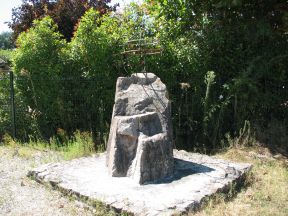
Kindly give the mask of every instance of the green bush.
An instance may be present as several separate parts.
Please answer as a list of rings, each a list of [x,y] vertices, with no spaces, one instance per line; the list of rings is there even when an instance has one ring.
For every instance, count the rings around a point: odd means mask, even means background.
[[[284,105],[287,99],[287,73],[288,65],[286,60],[288,52],[286,12],[278,9],[283,7],[284,1],[266,1],[259,3],[244,0],[234,1],[173,1],[149,1],[149,12],[155,17],[158,27],[159,36],[162,42],[165,52],[157,62],[151,61],[151,70],[159,74],[169,86],[174,106],[172,108],[174,120],[174,129],[178,145],[182,143],[183,147],[191,149],[205,148],[210,149],[217,148],[217,144],[228,132],[234,137],[247,120],[251,121],[251,126],[256,124],[263,128],[267,126],[271,120],[275,118],[280,120],[287,126],[287,109]],[[215,71],[214,84],[208,88],[208,84],[204,82],[207,71]],[[183,90],[181,83],[186,83],[191,87]],[[274,17],[266,15],[274,13]]]
[[[0,58],[7,62],[9,64],[11,63],[13,56],[13,50],[9,50],[8,48],[8,50],[0,49]]]
[[[51,136],[54,132],[55,128],[61,118],[61,113],[58,111],[61,110],[61,100],[60,96],[61,86],[61,82],[60,78],[63,71],[63,54],[67,45],[65,41],[57,31],[57,27],[49,16],[43,19],[34,21],[34,26],[26,32],[21,34],[18,38],[17,43],[18,47],[15,52],[13,60],[13,70],[17,76],[16,85],[18,96],[21,100],[24,109],[29,116],[29,120],[27,129],[26,134],[31,134],[36,137],[41,137],[43,138]]]
[[[15,53],[13,65],[18,78],[16,83],[17,93],[23,108],[27,110],[23,123],[26,127],[22,133],[41,138],[48,139],[56,134],[59,127],[65,131],[69,140],[77,129],[91,132],[93,142],[100,146],[107,141],[114,96],[115,83],[118,76],[127,75],[133,72],[140,72],[143,66],[139,63],[142,57],[133,56],[122,60],[121,52],[129,39],[144,38],[148,40],[157,39],[164,51],[161,56],[151,56],[146,58],[146,70],[156,73],[167,85],[172,103],[172,114],[176,147],[200,151],[210,151],[221,147],[218,143],[228,134],[235,137],[247,120],[251,123],[251,128],[256,124],[262,128],[266,127],[273,118],[282,122],[287,128],[287,77],[288,65],[286,60],[288,55],[287,30],[284,13],[275,9],[276,2],[251,3],[245,0],[233,1],[168,1],[147,1],[142,6],[132,5],[126,8],[122,14],[113,13],[100,17],[96,11],[90,9],[82,18],[71,42],[67,43],[57,31],[57,27],[49,17],[36,21],[33,28],[18,37],[18,47]],[[274,19],[266,15],[275,13]],[[60,146],[66,142],[61,140]]]
[[[121,58],[119,54],[121,50],[120,46],[126,37],[125,32],[118,28],[121,23],[121,19],[117,16],[100,16],[94,9],[87,11],[78,25],[78,28],[72,41],[68,44],[57,31],[57,27],[49,16],[43,19],[34,21],[34,26],[26,32],[21,34],[17,41],[18,46],[13,61],[13,68],[17,77],[16,84],[17,98],[21,98],[21,104],[19,104],[24,110],[22,119],[23,125],[19,125],[17,134],[21,137],[26,136],[24,139],[42,139],[47,140],[55,135],[58,131],[62,129],[67,132],[68,139],[73,136],[75,130],[91,131],[95,144],[100,146],[106,142],[113,103],[116,79],[119,75]],[[61,140],[60,143],[66,143]]]

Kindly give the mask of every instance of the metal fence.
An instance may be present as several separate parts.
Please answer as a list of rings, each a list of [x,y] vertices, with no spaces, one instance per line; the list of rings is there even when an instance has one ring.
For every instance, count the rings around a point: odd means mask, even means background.
[[[11,134],[15,139],[16,135],[16,123],[15,102],[14,81],[14,76],[12,72],[7,70],[4,70],[0,71],[0,85],[1,89],[0,96],[0,121],[2,125],[1,132],[0,130],[0,135],[6,133]]]
[[[114,100],[116,77],[108,82],[105,80],[106,83],[111,83],[111,85],[103,87],[102,83],[94,78],[56,77],[42,77],[38,76],[34,78],[19,76],[14,77],[12,71],[6,71],[0,74],[0,142],[5,133],[19,140],[27,141],[32,138],[49,140],[52,136],[61,136],[61,133],[65,133],[68,137],[73,135],[76,130],[91,132],[95,143],[102,143],[107,137],[109,130]],[[178,127],[176,133],[182,133]],[[178,115],[173,116],[178,117]]]
[[[70,138],[78,130],[91,133],[95,144],[102,144],[108,137],[115,92],[115,85],[117,77],[105,77],[105,79],[87,78],[77,76],[71,77],[60,77],[39,76],[39,74],[33,78],[26,75],[18,76],[14,77],[12,71],[0,71],[0,143],[5,133],[21,141],[28,141],[32,139],[43,139],[49,141],[50,137]],[[190,149],[196,148],[202,148],[208,141],[204,140],[203,136],[203,108],[202,99],[203,95],[196,95],[188,83],[178,83],[168,75],[165,77],[162,73],[161,79],[167,86],[169,90],[169,96],[172,106],[172,116],[174,139],[178,147]],[[213,113],[214,117],[209,124],[209,135],[214,135],[217,142],[224,137],[224,134],[240,131],[233,129],[234,122],[233,113],[235,105],[233,101],[226,108],[225,112],[220,108]],[[274,113],[278,114],[282,119],[283,125],[287,125],[287,104],[283,104],[280,111]],[[286,97],[287,93],[286,89],[281,88],[278,92],[277,98]],[[261,113],[260,117],[265,114]]]
[[[8,134],[17,140],[26,141],[33,139],[43,139],[48,141],[52,137],[72,136],[78,130],[92,133],[94,144],[102,144],[108,137],[109,130],[114,100],[116,78],[110,80],[111,85],[103,87],[102,83],[94,78],[72,77],[44,77],[38,76],[34,78],[26,76],[14,76],[11,71],[6,71],[0,74],[0,142],[4,134]],[[187,126],[179,125],[180,117],[177,113],[179,108],[179,101],[187,101],[187,98],[183,97],[181,92],[177,89],[172,89],[173,93],[171,98],[172,104],[176,105],[177,109],[174,109],[173,121],[177,127],[174,127],[174,133],[179,140],[187,138]],[[176,101],[175,96],[180,96]]]
[[[30,77],[14,77],[12,71],[4,71],[0,73],[0,142],[5,133],[21,141],[27,141],[32,138],[49,140],[52,136],[62,136],[64,132],[67,137],[72,136],[74,132],[78,130],[91,132],[95,143],[103,143],[104,138],[109,130],[111,114],[113,106],[114,90],[115,82],[111,81],[111,88],[101,89],[97,88],[97,80],[90,78],[65,78],[45,77],[34,79]]]

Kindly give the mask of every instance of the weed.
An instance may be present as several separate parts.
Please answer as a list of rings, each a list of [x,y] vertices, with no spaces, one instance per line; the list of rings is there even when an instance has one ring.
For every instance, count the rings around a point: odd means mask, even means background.
[[[105,145],[104,143],[95,147],[92,136],[91,132],[86,132],[76,131],[73,136],[69,139],[64,130],[60,129],[58,131],[58,135],[50,139],[49,142],[41,140],[34,139],[33,137],[30,137],[30,141],[27,143],[21,143],[14,141],[12,137],[6,134],[3,136],[4,145],[15,149],[16,154],[21,157],[28,159],[34,156],[35,150],[44,151],[55,151],[60,153],[65,160],[70,160],[76,158],[87,156],[97,152],[103,152],[105,149]],[[47,162],[55,161],[53,157],[53,159],[46,158]]]
[[[247,147],[239,149],[234,147],[223,153],[217,155],[223,158],[240,162],[247,162],[253,165],[252,171],[248,175],[241,190],[233,196],[233,199],[229,199],[229,203],[221,194],[210,200],[204,209],[196,214],[197,216],[212,215],[214,216],[231,215],[288,215],[288,196],[287,198],[288,190],[288,170],[282,161],[275,160],[271,155],[270,159],[265,157],[261,158],[257,157],[250,153],[259,151],[259,148],[251,147]],[[233,186],[228,194],[233,194]]]
[[[31,149],[33,148],[25,147],[20,147],[22,148],[18,148],[18,156],[24,158],[29,159],[33,157],[35,153],[35,150]]]
[[[15,147],[16,145],[16,143],[10,135],[6,134],[4,134],[3,139],[4,146],[5,145],[12,147]]]
[[[228,147],[229,148],[241,148],[248,147],[257,146],[258,142],[256,140],[255,136],[255,132],[251,129],[251,125],[249,121],[245,121],[244,125],[239,131],[238,136],[234,137],[232,137],[229,133],[225,134],[225,139],[221,141],[221,148],[222,150]]]
[[[62,152],[64,159],[69,160],[75,158],[83,157],[84,156],[88,156],[96,152],[93,141],[92,134],[88,132],[84,132],[76,131],[74,134],[74,138],[68,141],[67,142],[66,146],[61,147],[59,148]]]

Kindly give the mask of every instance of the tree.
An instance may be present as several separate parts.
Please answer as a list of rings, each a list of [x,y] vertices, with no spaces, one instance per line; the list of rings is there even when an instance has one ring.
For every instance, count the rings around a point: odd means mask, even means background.
[[[62,105],[59,91],[61,90],[61,81],[60,77],[63,70],[65,58],[64,52],[67,47],[66,40],[62,39],[62,35],[57,31],[57,26],[50,17],[46,17],[41,20],[37,20],[33,22],[33,27],[27,31],[20,34],[17,40],[18,47],[15,52],[13,59],[13,70],[18,78],[16,81],[18,96],[21,100],[22,105],[29,116],[29,121],[26,122],[27,126],[24,133],[29,133],[36,137],[45,138],[49,137],[54,133],[61,118],[61,114],[59,111]]]
[[[46,17],[42,19],[34,21],[33,26],[27,31],[20,34],[17,40],[18,47],[16,50],[13,63],[13,68],[17,76],[17,89],[24,107],[30,110],[25,112],[30,116],[30,125],[25,128],[25,132],[29,134],[33,133],[34,137],[48,139],[60,128],[64,129],[70,136],[78,129],[86,131],[91,131],[93,135],[103,141],[103,136],[107,131],[107,126],[110,120],[114,94],[115,82],[118,75],[117,70],[121,49],[120,45],[125,37],[125,28],[121,28],[122,21],[115,16],[103,15],[93,9],[89,9],[85,14],[79,23],[78,28],[72,41],[68,43],[63,39],[51,17]]]
[[[73,93],[69,100],[75,109],[78,109],[77,113],[85,117],[77,121],[81,127],[91,131],[98,142],[103,143],[105,134],[109,131],[109,127],[115,89],[115,84],[117,77],[122,73],[119,73],[119,64],[121,45],[126,37],[125,32],[128,30],[122,26],[126,24],[116,15],[102,15],[94,9],[89,9],[82,18],[75,33],[74,37],[70,43],[70,51],[69,55],[72,60],[71,64],[76,66],[70,71],[73,71]],[[81,100],[75,101],[75,98],[81,98]],[[89,112],[86,111],[88,106]]]
[[[273,117],[288,124],[287,94],[288,82],[287,76],[288,66],[287,61],[288,51],[285,4],[278,1],[257,1],[257,3],[243,0],[201,1],[203,0],[186,1],[182,0],[158,1],[147,0],[142,6],[133,5],[125,9],[122,14],[114,13],[104,15],[92,9],[87,11],[79,23],[71,42],[62,40],[51,18],[35,22],[35,26],[19,37],[15,60],[14,68],[18,75],[17,85],[27,106],[33,110],[42,131],[49,137],[59,126],[71,134],[77,129],[100,132],[100,141],[108,130],[113,102],[114,86],[117,77],[139,71],[139,58],[132,56],[125,60],[125,68],[121,54],[129,39],[139,39],[141,31],[141,37],[146,39],[157,38],[165,52],[159,56],[150,56],[146,58],[147,71],[155,72],[167,85],[172,103],[174,133],[177,146],[192,150],[209,150],[217,148],[217,144],[225,138],[225,134],[237,135],[246,120],[265,126]],[[145,10],[146,15],[142,16]]]
[[[13,34],[10,32],[2,32],[0,35],[0,49],[11,49],[13,48],[13,44],[11,36]]]
[[[89,8],[95,8],[102,16],[108,12],[116,9],[117,5],[111,6],[107,5],[112,1],[110,0],[58,0],[54,1],[48,0],[24,0],[21,6],[12,10],[12,22],[8,25],[13,31],[13,40],[15,41],[19,34],[24,31],[28,29],[32,26],[33,20],[37,19],[42,18],[47,15],[51,17],[58,26],[60,33],[65,37],[67,41],[70,41],[73,36],[74,29],[77,24],[79,20]]]
[[[287,95],[288,76],[287,71],[288,66],[287,61],[288,52],[287,21],[288,8],[286,1],[282,0],[265,1],[229,0],[201,1],[203,0],[186,1],[182,0],[158,1],[148,0],[150,5],[159,26],[159,33],[165,52],[155,70],[164,71],[168,74],[175,74],[172,85],[175,90],[176,107],[171,108],[178,111],[176,118],[175,131],[180,130],[183,140],[193,148],[203,144],[210,148],[214,148],[216,143],[223,138],[226,132],[235,136],[246,120],[253,122],[263,127],[272,119],[276,118],[287,123],[287,109],[283,105],[287,99]],[[177,82],[187,82],[193,87],[181,92],[177,86]],[[207,86],[208,71],[214,71],[215,75],[211,88]],[[206,98],[207,88],[210,92]],[[204,120],[205,124],[200,124]],[[190,102],[187,98],[191,98]]]

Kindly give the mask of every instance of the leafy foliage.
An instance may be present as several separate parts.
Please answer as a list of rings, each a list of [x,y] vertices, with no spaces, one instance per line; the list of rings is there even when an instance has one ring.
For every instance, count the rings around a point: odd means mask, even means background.
[[[12,133],[10,125],[11,121],[10,96],[10,82],[9,65],[11,64],[12,58],[14,52],[11,50],[4,50],[0,49],[0,141],[1,141],[5,133]]]
[[[42,18],[47,15],[51,17],[58,26],[61,33],[69,42],[73,36],[74,28],[80,19],[88,9],[93,8],[100,12],[99,13],[103,15],[110,11],[115,9],[117,5],[111,6],[107,6],[112,0],[94,0],[90,1],[86,0],[58,0],[54,1],[44,0],[24,0],[21,6],[13,9],[12,16],[12,22],[9,24],[11,29],[13,30],[13,39],[15,40],[21,32],[25,31],[31,27],[34,20]]]
[[[12,33],[10,32],[2,32],[0,35],[0,49],[5,49],[3,50],[11,49],[15,46],[13,46],[12,37],[11,39]]]
[[[92,131],[94,141],[99,144],[103,144],[109,127],[111,113],[111,109],[113,105],[115,82],[118,76],[117,69],[119,65],[119,59],[120,55],[116,55],[120,52],[119,42],[125,38],[120,33],[114,30],[120,25],[120,21],[117,17],[103,16],[93,9],[87,11],[80,23],[74,38],[70,43],[66,42],[57,31],[57,27],[51,18],[47,17],[34,22],[34,26],[26,32],[21,34],[17,41],[19,47],[16,52],[14,59],[14,70],[17,75],[17,89],[26,113],[29,113],[30,125],[23,134],[30,134],[35,138],[48,139],[54,135],[56,131],[62,130],[67,131],[69,137],[78,129],[88,131]],[[111,59],[111,54],[116,57]]]
[[[17,87],[24,108],[30,111],[29,118],[34,120],[26,133],[46,138],[52,137],[59,128],[64,129],[70,137],[78,129],[92,132],[94,142],[103,144],[107,138],[113,103],[115,81],[118,76],[125,75],[142,70],[141,59],[135,56],[123,59],[120,53],[128,40],[141,38],[159,40],[164,52],[159,56],[146,57],[147,70],[156,73],[167,85],[172,103],[174,134],[177,147],[200,151],[211,151],[223,147],[218,143],[223,139],[236,136],[242,127],[246,128],[249,120],[249,134],[254,125],[263,129],[274,119],[281,121],[287,129],[287,107],[288,69],[287,58],[288,54],[287,21],[287,7],[284,1],[260,1],[252,2],[244,0],[198,1],[166,0],[156,1],[148,0],[140,6],[134,4],[124,9],[122,13],[109,13],[104,15],[93,9],[88,10],[82,18],[71,42],[66,42],[58,32],[55,24],[50,17],[35,22],[34,27],[19,36],[17,49],[14,62],[14,69],[18,76]]]
[[[0,143],[5,133],[11,133],[10,126],[11,119],[9,101],[10,94],[9,89],[9,76],[8,72],[7,74],[0,71],[0,120],[1,118],[0,125]]]
[[[0,58],[10,65],[11,61],[12,63],[13,53],[14,53],[13,50],[8,50],[0,49]]]
[[[34,22],[34,27],[30,29],[27,33],[22,33],[19,37],[17,41],[20,48],[15,52],[13,64],[14,64],[13,70],[19,78],[17,81],[17,88],[19,92],[19,96],[25,106],[25,110],[29,113],[32,122],[34,122],[33,134],[36,136],[45,136],[49,134],[53,131],[52,125],[55,124],[62,114],[58,112],[61,108],[61,104],[59,101],[59,92],[61,84],[59,78],[64,66],[62,57],[66,46],[67,46],[65,40],[61,39],[62,37],[57,31],[57,27],[49,16],[40,21],[38,20]],[[45,131],[41,131],[40,128],[45,125]]]
[[[288,8],[284,1],[258,1],[253,3],[245,0],[233,1],[162,1],[148,1],[150,9],[157,18],[159,29],[159,35],[163,44],[166,54],[160,59],[158,67],[152,67],[154,71],[164,71],[169,74],[174,74],[171,88],[175,91],[175,103],[174,111],[178,109],[175,120],[176,138],[178,139],[184,136],[184,146],[193,149],[201,148],[202,144],[210,149],[217,148],[216,141],[222,139],[227,132],[235,135],[244,124],[245,120],[249,120],[264,127],[272,118],[284,119],[287,125],[287,108],[282,106],[287,100],[287,60],[287,24],[286,20]],[[215,77],[213,86],[203,85],[207,71],[214,71]],[[176,83],[186,83],[191,87],[184,90],[182,98]],[[208,108],[206,102],[209,99]]]

